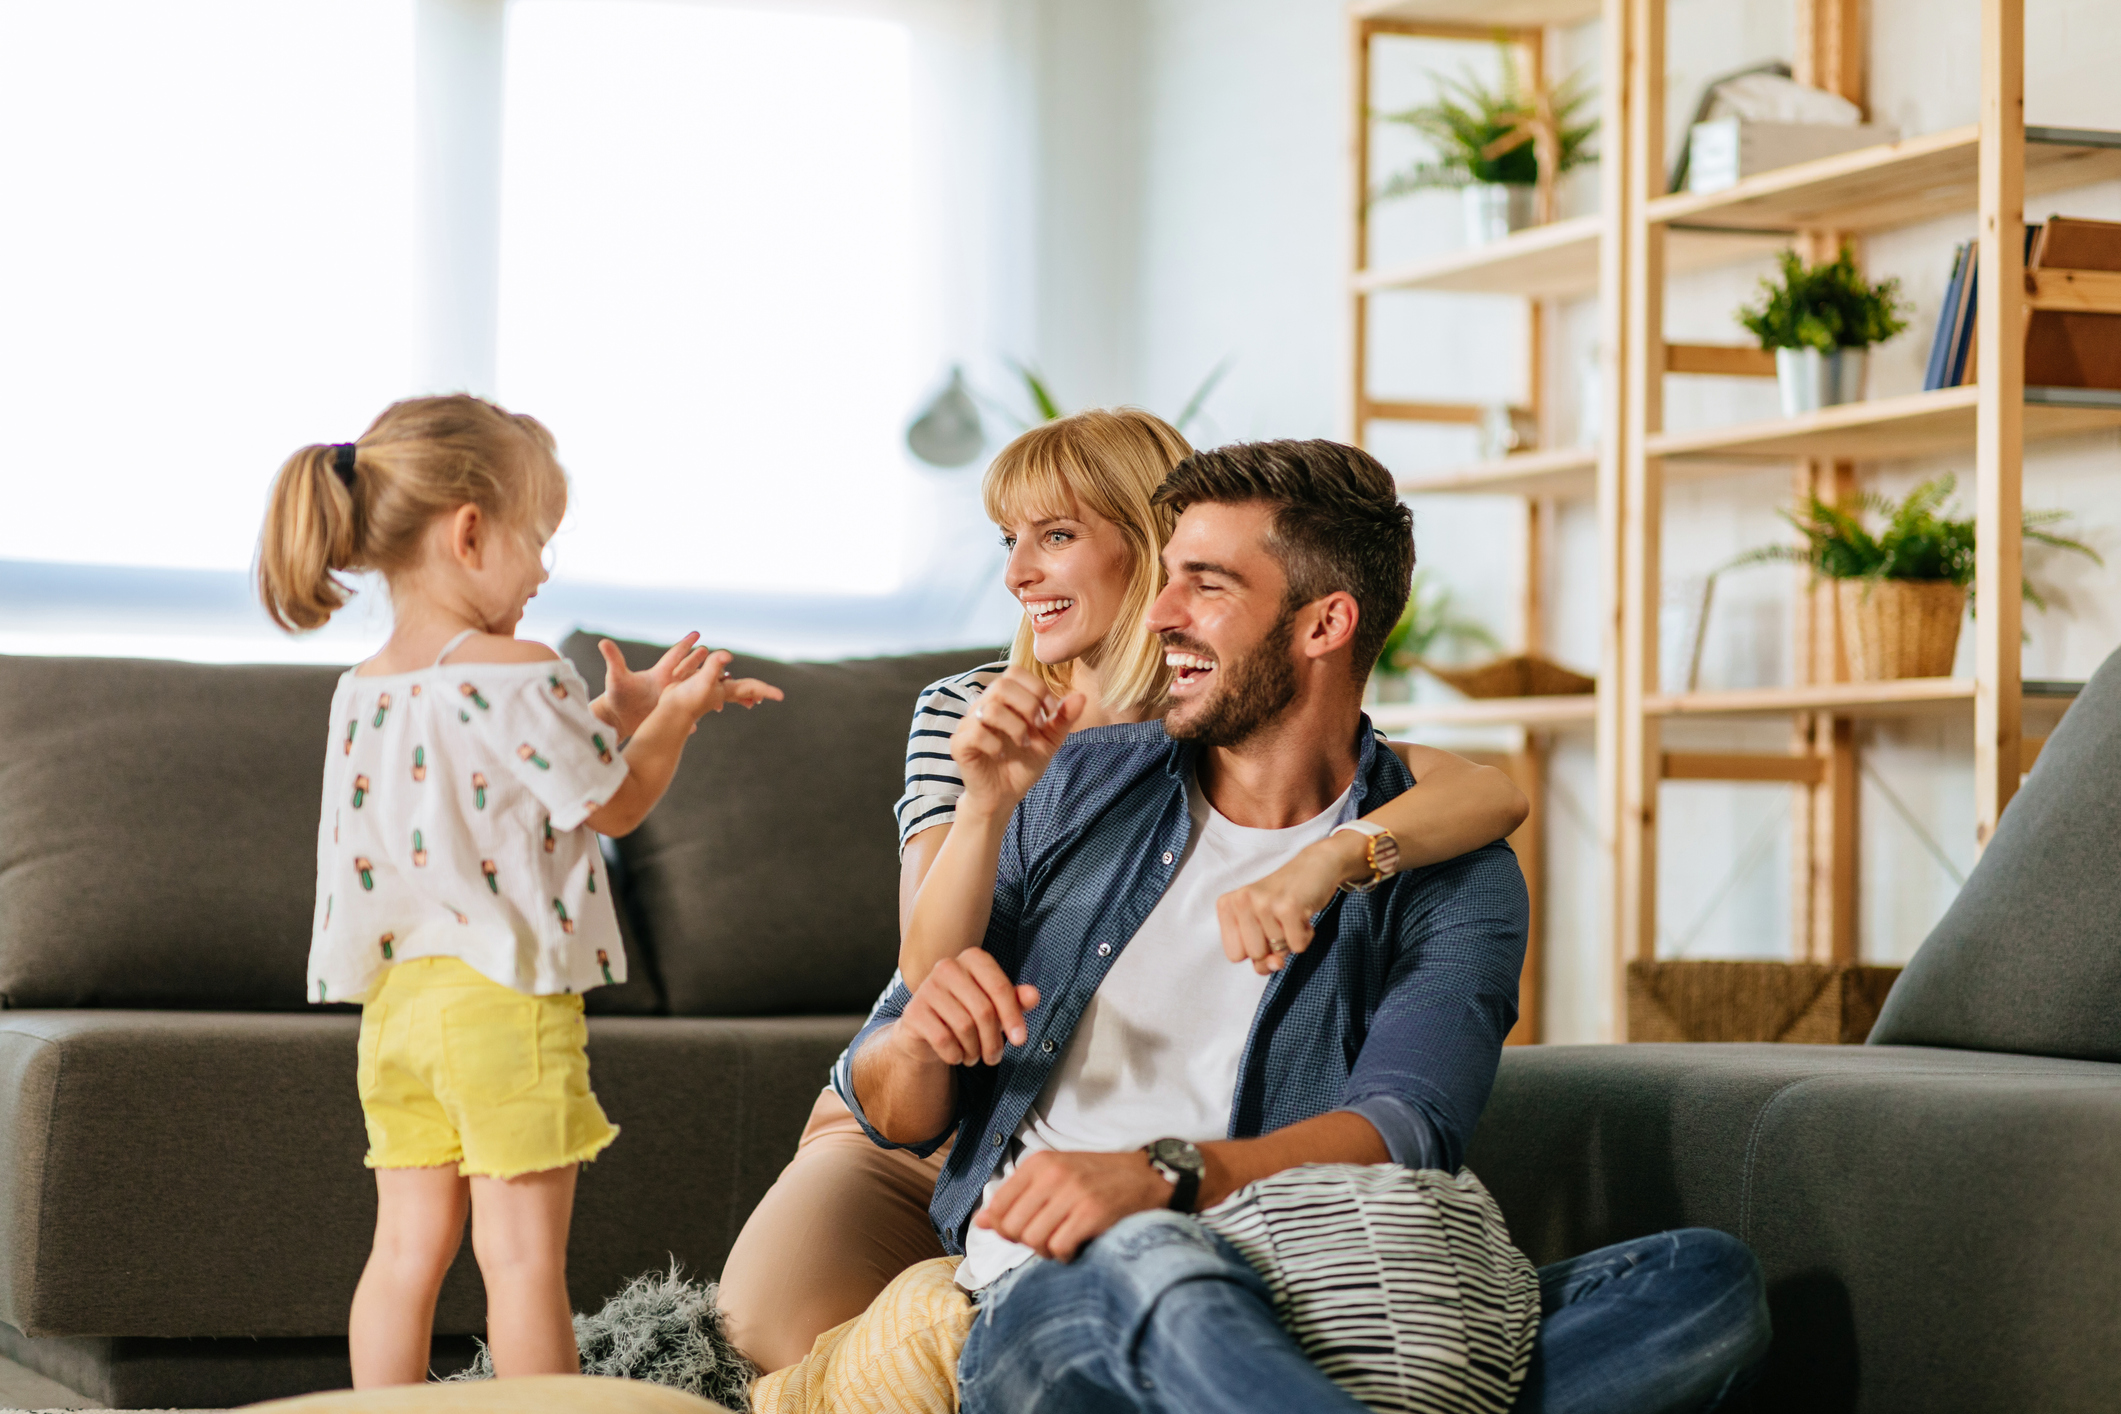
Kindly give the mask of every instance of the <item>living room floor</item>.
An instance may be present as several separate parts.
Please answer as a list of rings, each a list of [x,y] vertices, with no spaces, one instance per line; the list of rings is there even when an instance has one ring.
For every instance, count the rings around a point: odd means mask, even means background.
[[[0,1357],[0,1414],[12,1414],[17,1411],[103,1410],[107,1407],[17,1363]],[[161,1411],[160,1414],[208,1414],[208,1411]]]
[[[0,1357],[0,1412],[23,1410],[102,1410],[105,1406],[19,1364]]]

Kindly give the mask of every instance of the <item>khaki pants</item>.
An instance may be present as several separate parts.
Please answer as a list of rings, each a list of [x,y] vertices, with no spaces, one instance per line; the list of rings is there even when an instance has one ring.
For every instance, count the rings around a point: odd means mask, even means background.
[[[815,1105],[793,1158],[746,1222],[723,1269],[718,1299],[732,1341],[764,1371],[775,1371],[805,1358],[818,1335],[862,1313],[885,1287],[909,1267],[944,1255],[927,1211],[948,1145],[927,1159],[874,1145],[835,1093],[826,1090]]]

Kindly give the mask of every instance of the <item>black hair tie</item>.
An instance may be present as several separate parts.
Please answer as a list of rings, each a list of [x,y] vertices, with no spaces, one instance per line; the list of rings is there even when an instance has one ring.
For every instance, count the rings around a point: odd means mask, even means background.
[[[355,443],[335,444],[335,456],[334,471],[350,493],[354,486],[355,461],[357,448]]]

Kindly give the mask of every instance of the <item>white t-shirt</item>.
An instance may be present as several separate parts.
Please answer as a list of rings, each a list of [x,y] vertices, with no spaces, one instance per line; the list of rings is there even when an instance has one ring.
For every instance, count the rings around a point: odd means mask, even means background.
[[[555,662],[446,664],[407,674],[341,677],[334,694],[317,845],[318,876],[307,991],[314,1002],[360,1002],[393,963],[427,955],[457,957],[500,984],[531,994],[577,993],[626,979],[624,953],[595,835],[583,821],[618,790],[628,773],[613,730],[589,713],[589,691],[571,664]]]
[[[1219,896],[1267,875],[1351,817],[1351,788],[1321,814],[1290,829],[1255,829],[1238,826],[1212,809],[1194,781],[1187,790],[1193,825],[1185,855],[1164,893],[1099,986],[1073,1032],[1060,1063],[1018,1129],[1002,1166],[984,1189],[987,1202],[1026,1153],[1037,1148],[1062,1152],[1120,1152],[1169,1136],[1197,1142],[1227,1138],[1242,1054],[1269,977],[1225,957],[1215,907]],[[1032,1250],[975,1224],[966,1231],[966,1257],[957,1274],[958,1285],[975,1292],[1028,1259]]]

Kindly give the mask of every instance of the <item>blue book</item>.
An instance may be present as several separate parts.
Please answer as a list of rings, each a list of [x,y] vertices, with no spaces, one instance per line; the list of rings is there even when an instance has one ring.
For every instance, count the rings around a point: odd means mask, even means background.
[[[1969,247],[1960,303],[1956,316],[1950,358],[1945,370],[1943,387],[1955,387],[1965,384],[1969,358],[1974,338],[1978,300],[1978,280],[1979,246],[1975,244]]]
[[[1962,243],[1955,248],[1952,268],[1942,300],[1928,359],[1923,387],[1924,391],[1933,391],[1948,386],[1944,380],[1953,346],[1952,336],[1967,266],[1968,244]]]
[[[1974,372],[1971,362],[1978,321],[1979,245],[1975,243],[1969,247],[1960,319],[1953,357],[1944,386],[1963,386],[1972,381],[1970,374]],[[2029,263],[2042,224],[2029,222],[2024,228],[2026,257]]]

